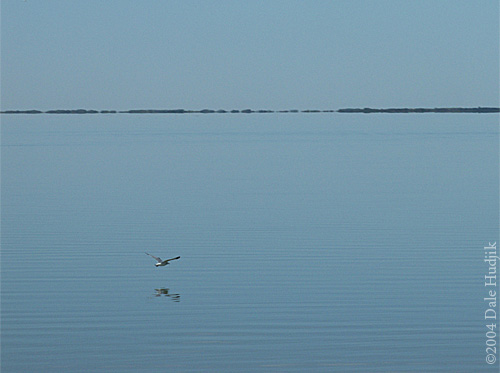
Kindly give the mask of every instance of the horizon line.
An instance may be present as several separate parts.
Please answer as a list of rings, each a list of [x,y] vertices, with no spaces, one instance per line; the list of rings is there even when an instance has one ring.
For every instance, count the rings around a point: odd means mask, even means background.
[[[230,110],[222,109],[203,109],[199,110],[183,109],[135,109],[123,110],[105,109],[101,110],[89,109],[54,109],[42,111],[37,109],[21,110],[1,110],[0,114],[249,114],[253,113],[257,114],[272,113],[500,113],[500,107],[479,107],[445,107],[425,108],[421,107],[413,108],[372,108],[368,107],[360,108],[320,109],[298,109],[278,110],[260,109],[256,110],[252,109],[234,109]]]

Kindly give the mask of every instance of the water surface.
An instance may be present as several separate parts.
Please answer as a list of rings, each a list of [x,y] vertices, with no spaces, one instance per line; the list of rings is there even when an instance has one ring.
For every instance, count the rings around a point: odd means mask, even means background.
[[[382,115],[314,114],[215,115],[2,116],[2,372],[282,371],[396,372],[462,372],[499,371],[485,363],[484,244],[498,239],[498,115]],[[159,269],[145,251],[164,258],[180,255],[181,259]]]

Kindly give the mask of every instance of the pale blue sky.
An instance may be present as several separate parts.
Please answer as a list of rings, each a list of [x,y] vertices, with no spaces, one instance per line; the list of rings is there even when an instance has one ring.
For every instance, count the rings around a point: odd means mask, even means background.
[[[499,106],[499,2],[495,0],[343,1],[260,1],[74,0],[1,0],[1,109],[26,109],[83,108],[106,109],[157,108],[266,109],[372,107]]]

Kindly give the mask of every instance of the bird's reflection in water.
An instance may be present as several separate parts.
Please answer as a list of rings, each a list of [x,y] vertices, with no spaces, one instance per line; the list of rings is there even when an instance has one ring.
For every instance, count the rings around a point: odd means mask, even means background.
[[[161,297],[162,295],[168,297],[173,301],[176,302],[180,302],[180,294],[176,293],[170,293],[168,288],[158,288],[160,289],[155,289],[155,296],[157,297]]]

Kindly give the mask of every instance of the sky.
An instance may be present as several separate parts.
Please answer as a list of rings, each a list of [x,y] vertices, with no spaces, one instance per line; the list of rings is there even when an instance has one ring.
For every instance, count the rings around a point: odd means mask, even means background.
[[[499,2],[495,0],[397,0],[260,1],[124,0],[1,0],[1,110],[47,109],[113,109],[122,110],[139,108],[230,109],[335,109],[349,107],[470,107],[499,105]]]

